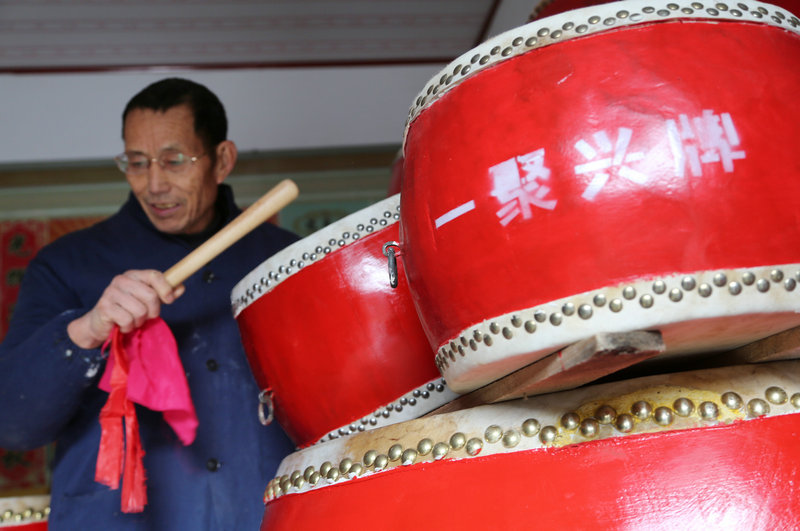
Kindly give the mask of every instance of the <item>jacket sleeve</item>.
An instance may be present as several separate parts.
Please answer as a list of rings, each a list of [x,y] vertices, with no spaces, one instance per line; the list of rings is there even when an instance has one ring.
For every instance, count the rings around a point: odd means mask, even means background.
[[[104,361],[101,349],[85,350],[74,344],[67,335],[67,324],[87,311],[69,284],[45,261],[37,257],[27,267],[7,335],[0,345],[0,447],[17,450],[36,448],[55,440],[61,430],[77,412],[86,389],[97,382]]]

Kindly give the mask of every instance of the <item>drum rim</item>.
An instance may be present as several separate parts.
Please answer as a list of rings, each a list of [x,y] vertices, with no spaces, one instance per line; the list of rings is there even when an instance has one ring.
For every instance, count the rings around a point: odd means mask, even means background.
[[[243,310],[291,276],[295,275],[305,267],[320,262],[327,256],[339,250],[352,245],[397,223],[400,219],[400,194],[398,193],[344,217],[283,249],[260,264],[238,282],[231,291],[231,302],[234,318],[238,316]],[[316,252],[320,247],[322,252]],[[387,272],[387,286],[389,281]]]
[[[782,29],[800,35],[800,19],[789,11],[772,4],[752,0],[718,1],[709,7],[699,0],[684,0],[680,2],[673,0],[621,0],[599,5],[576,9],[539,19],[502,33],[469,50],[452,61],[429,80],[413,101],[408,113],[403,134],[403,152],[412,122],[426,109],[455,87],[484,70],[537,49],[580,38],[632,26],[690,20],[700,22],[723,21],[762,24]]]
[[[499,454],[533,451],[590,443],[594,441],[681,430],[711,428],[736,422],[800,413],[800,360],[753,364],[648,376],[482,406],[393,425],[301,450],[286,456],[264,493],[266,502],[287,494],[308,492],[347,481],[400,468],[444,460],[474,459]],[[608,406],[613,410],[614,418],[603,422],[599,431],[587,437],[582,421],[600,416],[600,409]],[[370,447],[363,455],[353,455],[359,445],[354,440],[372,438],[360,447]],[[635,427],[627,431],[617,423],[624,416],[626,422],[632,419]],[[567,415],[578,415],[578,424],[568,419]],[[620,404],[630,405],[624,411]]]
[[[386,426],[418,418],[456,399],[459,395],[446,386],[446,381],[441,376],[423,384],[368,414],[336,429],[332,430],[312,445],[321,444],[344,437],[354,435]]]
[[[50,512],[50,506],[51,496],[47,494],[35,495],[28,495],[0,498],[0,528],[4,528],[4,523],[12,525],[22,525],[35,522],[47,522]]]
[[[441,373],[457,393],[469,392],[501,377],[510,371],[492,368],[499,362],[513,358],[515,368],[521,368],[565,346],[579,341],[599,332],[617,332],[661,328],[686,322],[714,318],[739,318],[754,313],[795,315],[799,295],[800,263],[714,270],[658,276],[644,276],[620,284],[596,289],[488,318],[469,326],[437,347],[435,361]],[[667,348],[664,357],[680,352],[665,338]]]

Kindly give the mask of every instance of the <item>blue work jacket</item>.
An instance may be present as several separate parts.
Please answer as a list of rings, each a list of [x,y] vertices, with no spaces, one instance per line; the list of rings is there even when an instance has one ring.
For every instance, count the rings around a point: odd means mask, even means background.
[[[233,286],[269,256],[298,239],[295,235],[268,223],[260,226],[185,281],[186,291],[174,304],[162,306],[161,314],[175,336],[199,420],[196,441],[184,448],[160,414],[137,406],[147,479],[148,504],[142,514],[123,514],[120,509],[120,493],[93,481],[100,437],[99,412],[109,395],[96,387],[105,365],[100,349],[84,350],[70,342],[66,325],[92,308],[114,276],[130,269],[168,269],[192,250],[187,240],[159,232],[152,225],[132,194],[117,214],[90,228],[66,235],[41,250],[27,268],[8,334],[0,346],[0,448],[29,450],[56,440],[52,479],[50,531],[125,530],[257,531],[263,512],[263,492],[282,458],[294,448],[278,425],[261,426],[257,416],[259,390],[253,378],[231,310],[230,297]],[[239,213],[229,187],[221,185],[217,206],[229,221]]]

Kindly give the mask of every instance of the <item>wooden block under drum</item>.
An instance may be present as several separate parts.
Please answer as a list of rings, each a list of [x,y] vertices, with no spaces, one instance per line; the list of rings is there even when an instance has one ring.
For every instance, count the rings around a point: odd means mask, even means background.
[[[598,334],[569,346],[510,374],[490,384],[462,396],[425,415],[427,416],[465,409],[488,403],[494,403],[526,396],[548,393],[578,387],[655,356],[666,351],[660,331],[634,331],[632,332]]]

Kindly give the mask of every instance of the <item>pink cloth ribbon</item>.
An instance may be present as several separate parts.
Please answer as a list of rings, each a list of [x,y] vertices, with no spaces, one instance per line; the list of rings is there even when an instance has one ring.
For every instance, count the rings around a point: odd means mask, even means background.
[[[166,323],[160,317],[148,321],[141,327],[124,335],[115,326],[105,346],[111,346],[105,371],[99,383],[100,389],[109,392],[109,397],[100,414],[102,433],[96,468],[95,480],[116,490],[123,472],[122,512],[141,512],[146,504],[145,476],[142,460],[144,453],[139,437],[137,421],[133,402],[162,413],[182,443],[187,446],[194,441],[198,422],[175,340]],[[124,436],[122,431],[123,418],[125,422]]]

